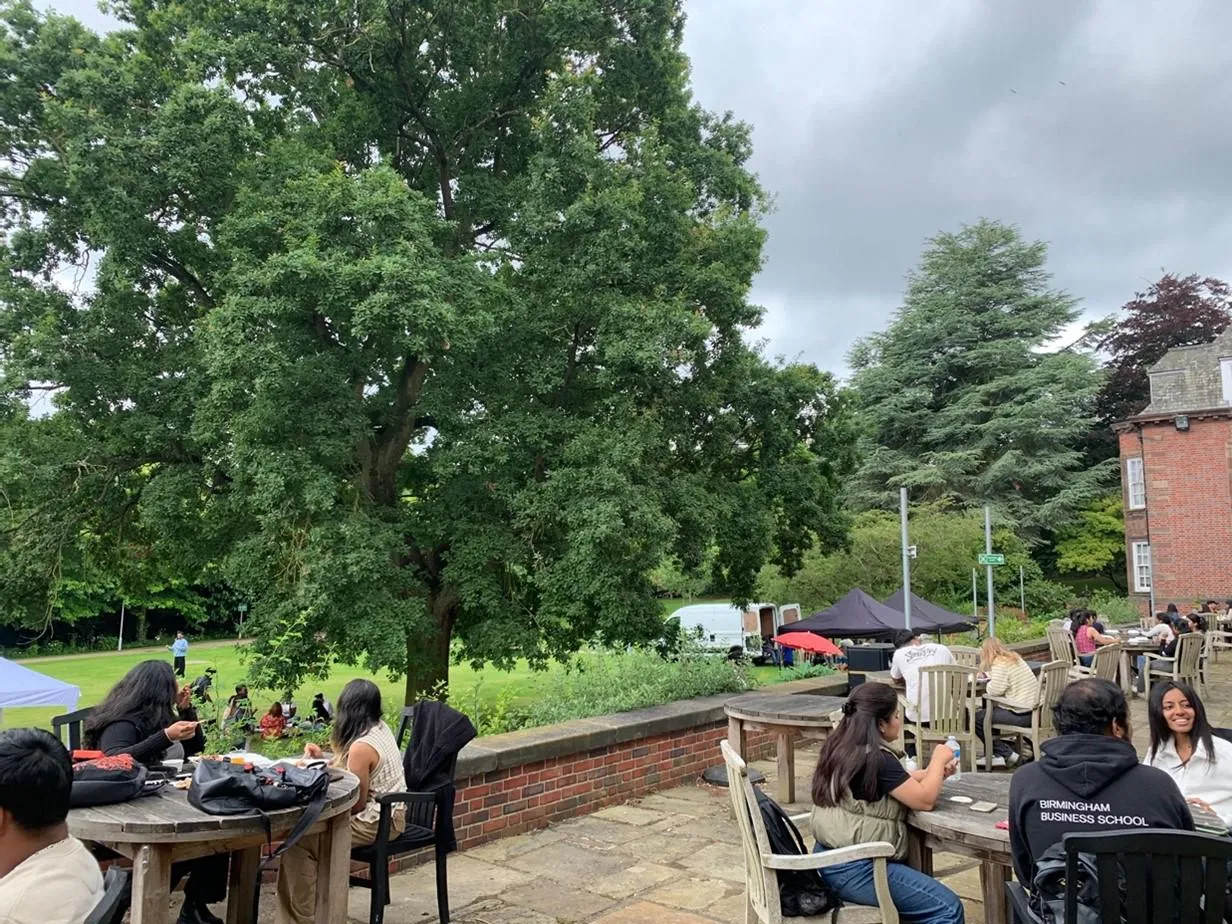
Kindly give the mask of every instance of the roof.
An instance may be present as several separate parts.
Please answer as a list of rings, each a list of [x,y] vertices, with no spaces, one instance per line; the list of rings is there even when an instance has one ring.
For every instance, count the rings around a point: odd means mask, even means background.
[[[778,634],[807,631],[832,638],[873,638],[888,639],[897,631],[903,628],[903,614],[881,603],[856,587],[831,607],[806,618],[782,627]]]
[[[1221,359],[1232,358],[1232,326],[1209,343],[1173,348],[1147,370],[1151,388],[1151,403],[1137,417],[1183,413],[1232,406],[1232,401],[1225,397],[1221,369]]]
[[[0,658],[0,709],[34,706],[65,706],[67,711],[75,711],[81,692],[78,687],[40,673],[11,660]]]
[[[969,631],[975,628],[975,622],[969,617],[958,615],[913,593],[911,593],[911,623],[913,628],[919,628],[931,632],[943,633]],[[900,587],[898,591],[884,602],[888,606],[898,611],[903,611],[904,589]]]

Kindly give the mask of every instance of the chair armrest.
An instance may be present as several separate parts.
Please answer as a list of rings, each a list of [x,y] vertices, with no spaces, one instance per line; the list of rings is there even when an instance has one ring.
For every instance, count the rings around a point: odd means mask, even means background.
[[[895,847],[887,842],[871,842],[804,855],[795,855],[763,854],[761,858],[765,867],[783,870],[816,870],[859,860],[880,858],[891,859],[895,856]]]
[[[1023,710],[1021,704],[1012,702],[1004,698],[985,694],[985,699],[989,705],[998,706],[1020,712],[1031,710]]]
[[[798,825],[807,822],[811,820],[811,812],[802,813],[788,816],[792,823]]]

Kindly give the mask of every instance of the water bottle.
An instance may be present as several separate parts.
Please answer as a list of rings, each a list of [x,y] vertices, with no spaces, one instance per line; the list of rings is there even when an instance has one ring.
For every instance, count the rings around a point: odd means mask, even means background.
[[[957,762],[956,772],[950,778],[956,781],[961,780],[961,748],[956,738],[951,735],[946,739],[946,746],[953,752],[954,758]]]

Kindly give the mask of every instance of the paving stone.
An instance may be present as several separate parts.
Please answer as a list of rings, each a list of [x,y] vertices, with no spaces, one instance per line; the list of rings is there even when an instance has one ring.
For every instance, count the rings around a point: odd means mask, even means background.
[[[547,877],[565,885],[576,888],[583,882],[624,870],[639,861],[611,846],[608,850],[599,850],[562,841],[512,858],[507,862],[509,866],[524,873]]]
[[[623,899],[656,886],[665,881],[681,875],[680,869],[649,862],[642,862],[616,873],[600,877],[584,884],[586,890],[615,899]]]
[[[701,849],[712,841],[698,837],[676,836],[654,831],[641,838],[622,845],[622,850],[642,860],[664,863],[670,863]]]
[[[595,816],[587,816],[580,819],[564,822],[558,826],[558,830],[564,835],[567,840],[575,841],[580,838],[586,838],[609,844],[621,844],[644,836],[646,830],[639,826],[601,819]]]
[[[740,833],[734,822],[728,819],[693,819],[686,816],[678,816],[668,818],[652,826],[652,830],[673,836],[699,838],[711,843],[717,842],[740,846]]]
[[[596,919],[593,924],[703,924],[712,924],[713,920],[646,901],[638,901]]]
[[[451,856],[448,861],[450,911],[460,911],[482,899],[496,897],[505,891],[533,881],[536,877],[526,872],[477,860],[464,853]],[[434,865],[429,863],[391,877],[391,904],[385,909],[386,924],[425,924],[437,921],[437,912]],[[351,889],[348,896],[348,917],[365,922],[369,919],[370,893],[366,890]]]
[[[706,914],[725,924],[746,924],[746,903],[745,891],[742,889],[716,901],[705,909]]]
[[[521,835],[501,838],[467,850],[463,855],[490,862],[498,862],[565,839],[565,834],[558,826],[538,830]]]
[[[738,891],[743,896],[743,881],[737,890],[733,883],[719,879],[697,876],[683,876],[646,893],[644,897],[651,901],[670,905],[692,911],[700,911]]]
[[[619,822],[631,825],[643,826],[651,824],[662,819],[662,815],[652,810],[630,805],[618,805],[607,808],[595,813],[592,817],[610,821]]]
[[[712,878],[725,879],[743,887],[745,882],[745,869],[741,852],[737,847],[724,844],[713,843],[698,851],[681,859],[678,864],[699,874]]]
[[[580,883],[566,886],[554,881],[540,879],[529,884],[503,893],[501,897],[504,902],[548,916],[554,922],[565,924],[588,921],[615,903],[613,898],[580,888]]]
[[[674,795],[682,790],[678,788],[653,794],[642,799],[639,803],[640,808],[656,812],[663,818],[682,815],[697,817],[707,817],[718,813],[712,802],[701,802],[691,799],[678,798]],[[722,809],[730,812],[730,799],[722,803]]]
[[[456,917],[451,913],[451,920],[457,924],[558,924],[558,919],[550,915],[522,907],[512,906],[498,900],[490,900],[470,906],[462,916]]]

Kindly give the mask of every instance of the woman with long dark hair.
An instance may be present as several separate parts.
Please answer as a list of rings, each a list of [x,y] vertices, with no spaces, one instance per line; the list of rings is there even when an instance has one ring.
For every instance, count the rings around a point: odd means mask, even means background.
[[[1169,680],[1153,685],[1148,705],[1150,744],[1143,762],[1163,770],[1171,776],[1188,802],[1215,813],[1228,825],[1232,827],[1232,743],[1214,735],[1201,700],[1194,689],[1187,683]]]
[[[903,924],[963,924],[964,912],[960,899],[946,886],[903,863],[907,850],[906,814],[909,810],[926,811],[934,808],[945,779],[957,768],[952,751],[942,744],[934,749],[926,769],[907,771],[891,745],[899,739],[901,724],[897,692],[889,685],[868,681],[851,692],[842,709],[843,718],[822,746],[812,785],[812,829],[819,850],[884,840],[895,845],[896,857],[887,867],[891,895]],[[845,902],[863,905],[877,905],[871,860],[857,860],[820,871],[828,886]]]
[[[179,687],[172,666],[165,661],[149,660],[134,666],[111,690],[86,721],[84,732],[85,746],[109,755],[127,754],[148,766],[157,766],[166,760],[180,760],[202,751],[206,739],[191,703],[191,690],[187,685]],[[222,854],[173,864],[172,882],[188,876],[184,890],[185,898],[178,920],[180,924],[222,924],[222,920],[207,907],[226,898],[228,855]]]
[[[383,719],[381,695],[378,687],[367,679],[355,679],[346,684],[336,702],[331,740],[335,766],[344,767],[360,781],[358,799],[352,808],[351,829],[353,846],[362,846],[374,843],[380,816],[379,796],[406,790],[402,757],[393,734]],[[316,859],[321,848],[319,835],[304,838],[281,858],[277,889],[278,899],[277,921],[281,924],[310,924],[314,920],[316,899]],[[393,812],[390,835],[397,836],[405,829],[405,805],[398,805]],[[321,748],[310,743],[305,749],[305,756],[312,759],[323,756]]]
[[[1115,643],[1117,639],[1102,634],[1095,626],[1095,612],[1083,609],[1075,612],[1072,617],[1071,626],[1080,663],[1088,668],[1092,663],[1095,650],[1100,646]]]

